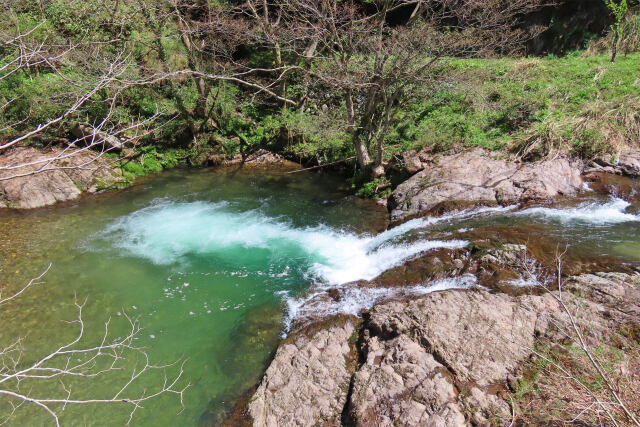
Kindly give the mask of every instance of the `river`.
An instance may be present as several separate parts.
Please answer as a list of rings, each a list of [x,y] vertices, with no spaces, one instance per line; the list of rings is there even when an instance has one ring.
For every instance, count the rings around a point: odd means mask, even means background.
[[[86,323],[85,341],[89,346],[98,343],[108,319],[112,339],[128,332],[127,316],[139,318],[143,328],[134,343],[146,347],[153,364],[187,360],[180,385],[192,384],[184,394],[184,411],[175,395],[166,395],[148,402],[134,415],[133,425],[215,425],[259,379],[297,308],[316,291],[358,280],[368,280],[430,249],[463,247],[479,237],[530,239],[547,242],[547,248],[569,243],[572,259],[605,259],[634,266],[640,266],[640,219],[636,207],[622,199],[586,191],[583,198],[565,205],[541,207],[508,207],[462,211],[440,218],[418,218],[384,232],[387,213],[373,202],[350,197],[341,179],[320,173],[287,174],[279,170],[222,168],[213,170],[175,170],[145,179],[122,191],[85,197],[75,202],[34,211],[0,211],[0,284],[13,291],[53,263],[42,282],[0,310],[0,346],[25,336],[23,367],[75,335],[75,325],[61,322],[75,317],[74,298],[87,301],[83,312]],[[127,422],[131,409],[125,404],[67,407],[60,418],[64,425],[119,425]],[[111,396],[128,379],[129,371],[117,371],[94,380],[78,379],[65,383],[78,398]],[[384,296],[384,290],[366,298],[356,295],[334,307],[321,307],[332,312],[356,313]],[[20,408],[10,425],[41,425],[48,417],[39,408]],[[142,376],[132,390],[132,394],[158,386],[159,373]],[[32,381],[33,395],[45,395],[61,389],[57,382]],[[124,363],[129,369],[136,363],[132,358]],[[437,290],[461,284],[440,284]],[[8,409],[0,400],[0,414]]]

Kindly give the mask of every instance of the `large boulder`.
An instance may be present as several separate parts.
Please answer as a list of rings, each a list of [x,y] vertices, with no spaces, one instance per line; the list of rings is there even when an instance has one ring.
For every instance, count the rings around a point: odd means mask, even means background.
[[[356,366],[355,341],[350,338],[355,334],[358,321],[350,317],[340,317],[323,324],[311,325],[289,337],[279,348],[263,379],[248,406],[248,413],[252,417],[254,426],[285,426],[340,425],[342,412],[347,400],[350,380]]]
[[[608,155],[599,157],[592,162],[586,172],[589,173],[605,173],[616,174],[636,178],[640,177],[640,151],[636,150],[630,150],[622,153],[618,156],[614,157]]]
[[[422,170],[397,187],[390,197],[389,206],[392,211],[392,219],[397,220],[409,216],[428,212],[444,203],[451,202],[459,204],[507,204],[530,200],[551,199],[561,195],[574,196],[584,188],[581,176],[584,165],[580,161],[561,158],[531,163],[518,164],[494,157],[486,150],[474,149],[455,154],[432,158],[430,163],[426,164]]]
[[[18,147],[10,150],[0,155],[0,207],[23,208],[35,208],[78,198],[83,191],[94,192],[114,186],[123,181],[122,175],[120,170],[110,165],[106,158],[98,154],[87,150],[51,148],[47,149],[39,149],[28,147]]]
[[[455,291],[436,293],[409,301],[394,301],[379,305],[372,310],[365,334],[364,345],[366,360],[355,375],[350,412],[354,420],[363,425],[465,425],[469,420],[475,424],[485,424],[494,417],[507,419],[510,409],[509,404],[498,396],[497,392],[504,389],[508,376],[516,372],[521,362],[528,358],[534,345],[537,328],[546,323],[539,321],[541,313],[560,310],[551,296],[529,296],[516,298],[503,294],[491,294],[485,291]]]
[[[635,178],[640,177],[640,151],[626,153],[620,156],[616,165],[617,169],[623,174],[628,176],[635,177]]]

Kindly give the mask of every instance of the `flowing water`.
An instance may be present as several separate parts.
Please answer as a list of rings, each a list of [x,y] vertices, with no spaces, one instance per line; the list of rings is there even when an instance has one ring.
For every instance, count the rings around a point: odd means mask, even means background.
[[[187,359],[181,385],[192,384],[184,395],[185,408],[183,412],[176,396],[167,395],[147,403],[133,418],[134,425],[215,425],[257,381],[297,309],[316,291],[362,279],[372,279],[381,273],[431,249],[464,247],[475,236],[518,227],[537,238],[569,242],[579,256],[613,256],[628,264],[640,265],[640,217],[633,206],[621,199],[591,195],[571,206],[520,209],[516,207],[490,208],[455,213],[439,218],[418,218],[384,232],[386,214],[372,203],[348,196],[338,180],[322,174],[287,175],[280,171],[221,169],[167,172],[120,192],[87,197],[70,204],[27,212],[0,211],[0,285],[15,290],[53,263],[43,282],[0,310],[0,346],[24,336],[24,366],[74,336],[76,325],[61,322],[75,317],[74,296],[85,302],[86,344],[95,345],[110,317],[111,339],[128,332],[127,317],[139,317],[144,328],[135,343],[147,347],[152,362],[158,364]],[[130,410],[126,405],[66,407],[62,419],[65,425],[118,425],[126,423]],[[80,396],[111,396],[128,379],[129,372],[114,372],[97,381],[77,380],[64,384]],[[366,296],[353,292],[339,304],[317,308],[332,312],[355,313],[393,291],[381,288]],[[419,294],[451,288],[475,286],[475,278],[466,276],[414,288],[406,292]],[[47,417],[36,407],[17,411],[14,425],[42,425]],[[142,376],[131,392],[158,386],[159,375]],[[32,394],[43,395],[61,387],[57,384],[37,383]],[[0,414],[8,408],[0,399]]]

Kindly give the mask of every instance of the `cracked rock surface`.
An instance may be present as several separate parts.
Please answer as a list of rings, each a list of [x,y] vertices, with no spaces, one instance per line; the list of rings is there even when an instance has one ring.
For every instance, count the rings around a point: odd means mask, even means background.
[[[511,421],[512,412],[509,384],[522,374],[522,366],[531,356],[537,337],[544,336],[558,341],[563,338],[558,328],[569,328],[569,320],[557,298],[558,292],[515,296],[478,289],[439,291],[422,297],[386,301],[375,306],[364,318],[360,328],[358,319],[344,316],[311,325],[294,333],[280,346],[257,391],[249,403],[248,412],[256,426],[348,425],[371,426],[416,425],[452,426],[473,425],[497,425]],[[596,273],[570,277],[565,282],[563,299],[569,308],[580,310],[579,325],[588,326],[594,339],[621,324],[630,322],[637,326],[640,312],[640,274]]]
[[[279,426],[340,425],[342,411],[346,404],[350,381],[355,365],[354,342],[349,343],[356,330],[357,318],[339,318],[322,325],[312,325],[292,335],[280,345],[273,361],[267,370],[257,390],[248,405],[248,412],[256,426]]]

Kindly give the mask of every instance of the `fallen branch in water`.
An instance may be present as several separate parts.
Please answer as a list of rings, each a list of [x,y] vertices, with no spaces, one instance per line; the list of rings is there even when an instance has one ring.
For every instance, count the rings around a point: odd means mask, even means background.
[[[357,159],[356,158],[356,156],[352,156],[347,158],[333,162],[321,165],[317,165],[312,167],[302,169],[286,172],[287,174],[291,174],[306,171],[320,168],[333,165],[351,160]]]

